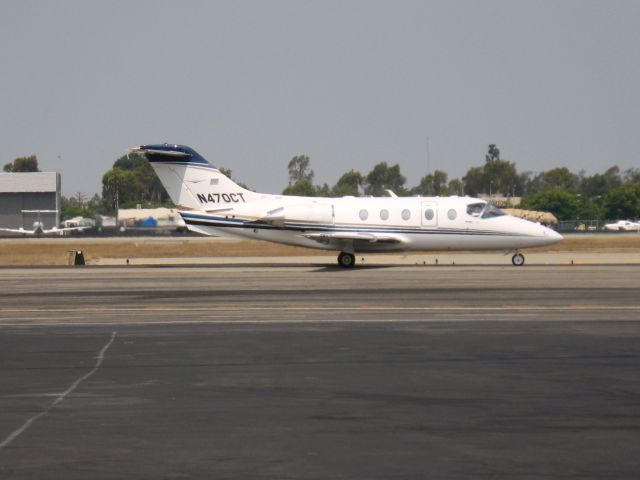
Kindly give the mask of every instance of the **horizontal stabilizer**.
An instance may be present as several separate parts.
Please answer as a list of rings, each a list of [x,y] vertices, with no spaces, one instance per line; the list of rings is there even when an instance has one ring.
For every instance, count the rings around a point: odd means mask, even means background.
[[[194,150],[188,146],[182,145],[164,143],[164,144],[143,145],[130,149],[132,153],[143,155],[153,166],[165,164],[187,166],[195,166],[208,169],[213,169],[215,168]],[[167,184],[163,184],[167,189]]]
[[[192,155],[186,152],[171,150],[162,150],[150,148],[136,147],[130,149],[131,153],[136,153],[154,155],[158,155],[174,157],[189,157]]]

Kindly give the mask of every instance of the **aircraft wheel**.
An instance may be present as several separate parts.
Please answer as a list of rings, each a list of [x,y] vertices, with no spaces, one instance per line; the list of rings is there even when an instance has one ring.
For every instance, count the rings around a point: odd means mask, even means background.
[[[512,258],[512,262],[514,266],[520,266],[524,265],[525,261],[525,259],[523,255],[519,253],[515,253]]]
[[[342,267],[346,268],[350,268],[354,266],[355,264],[355,257],[354,255],[349,253],[341,252],[338,257],[338,264]]]

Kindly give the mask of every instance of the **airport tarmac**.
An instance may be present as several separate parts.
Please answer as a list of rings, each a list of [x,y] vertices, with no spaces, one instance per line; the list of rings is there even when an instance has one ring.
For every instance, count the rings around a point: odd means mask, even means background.
[[[336,254],[317,254],[313,256],[289,256],[255,257],[251,256],[235,257],[224,256],[212,257],[126,258],[103,258],[91,260],[90,264],[98,266],[124,266],[128,265],[145,266],[189,265],[202,266],[256,266],[269,267],[275,264],[303,266],[311,263],[315,265],[334,266],[336,262]],[[401,253],[383,254],[358,254],[356,265],[377,267],[409,265],[469,265],[510,266],[513,253],[489,252],[431,252],[427,253],[414,253],[406,255]],[[640,251],[624,252],[525,252],[526,265],[595,265],[599,264],[640,265]]]
[[[337,252],[316,250],[258,241],[249,241],[225,238],[184,236],[168,237],[89,237],[79,236],[0,239],[0,266],[67,266],[72,258],[71,252],[82,250],[87,263],[91,265],[124,265],[128,264],[145,265],[187,264],[200,265],[239,264],[268,266],[279,263],[305,265],[312,263],[335,264]],[[529,249],[524,252],[527,264],[598,263],[640,264],[640,235],[612,233],[596,235],[587,234],[573,235],[569,233],[561,243],[537,249]],[[432,251],[421,252],[382,254],[358,254],[358,263],[369,265],[391,265],[438,264],[495,264],[510,265],[512,252],[484,252]]]
[[[452,478],[637,478],[640,464],[640,268],[636,265],[422,265],[370,266],[345,270],[319,263],[239,265],[154,267],[4,268],[0,275],[0,475],[3,479],[50,478]]]

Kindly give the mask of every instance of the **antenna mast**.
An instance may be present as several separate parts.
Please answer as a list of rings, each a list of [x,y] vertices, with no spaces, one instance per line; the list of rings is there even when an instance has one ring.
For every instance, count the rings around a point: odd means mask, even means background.
[[[430,157],[430,143],[428,135],[426,138],[426,146],[427,174],[429,174],[431,170],[431,167],[430,162],[431,164]]]

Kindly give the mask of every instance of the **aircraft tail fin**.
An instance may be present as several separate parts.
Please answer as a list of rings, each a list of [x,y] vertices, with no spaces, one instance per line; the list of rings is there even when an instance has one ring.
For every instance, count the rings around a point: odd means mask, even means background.
[[[256,198],[257,194],[239,186],[189,146],[166,144],[143,145],[130,150],[145,156],[150,163],[172,200],[180,210],[212,210],[236,206]]]

